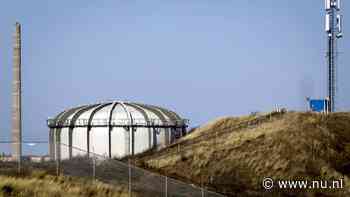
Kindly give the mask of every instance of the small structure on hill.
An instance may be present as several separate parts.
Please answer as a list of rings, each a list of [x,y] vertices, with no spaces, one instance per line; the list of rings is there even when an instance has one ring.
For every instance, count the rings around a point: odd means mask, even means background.
[[[309,111],[316,112],[325,113],[329,112],[329,110],[330,104],[329,99],[313,99],[307,98],[308,108]]]

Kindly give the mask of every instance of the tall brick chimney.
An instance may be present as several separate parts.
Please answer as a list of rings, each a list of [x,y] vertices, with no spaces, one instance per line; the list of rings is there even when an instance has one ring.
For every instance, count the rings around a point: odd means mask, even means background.
[[[22,129],[21,118],[22,120],[21,113],[21,26],[17,21],[15,25],[16,28],[14,37],[13,60],[13,77],[12,88],[13,86],[12,93],[12,148],[12,156],[14,160],[20,162],[22,154]]]

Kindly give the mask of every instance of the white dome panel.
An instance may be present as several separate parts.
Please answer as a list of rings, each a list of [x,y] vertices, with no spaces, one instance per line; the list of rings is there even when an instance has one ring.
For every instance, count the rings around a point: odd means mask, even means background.
[[[127,112],[119,102],[115,107],[112,114],[111,121],[112,121],[111,124],[121,124],[129,120],[129,118],[127,114]]]
[[[127,131],[123,128],[113,128],[111,132],[111,152],[112,158],[120,158],[130,153],[126,153],[126,142],[125,140],[126,132],[130,132],[128,131]]]
[[[72,147],[73,145],[72,152],[72,157],[81,156],[87,155],[86,151],[83,150],[88,150],[87,143],[87,128],[82,127],[78,127],[74,129],[72,135]]]
[[[62,128],[61,131],[61,137],[60,135],[61,139],[60,138],[61,142],[60,148],[61,154],[62,155],[60,155],[63,160],[65,159],[69,159],[69,129],[67,128]]]
[[[90,148],[90,152],[93,152],[99,155],[108,157],[109,155],[109,139],[108,128],[104,128],[96,127],[97,128],[92,128],[92,130],[90,132],[90,142],[89,144]]]

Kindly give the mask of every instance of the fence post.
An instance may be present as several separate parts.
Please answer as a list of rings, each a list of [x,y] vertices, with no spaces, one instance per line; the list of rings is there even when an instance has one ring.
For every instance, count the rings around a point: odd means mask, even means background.
[[[202,197],[204,197],[204,191],[203,184],[201,188]]]
[[[129,197],[132,197],[131,190],[131,180],[132,182],[131,175],[131,166],[130,162],[131,162],[129,157],[128,162],[128,168],[129,174],[128,172],[129,176],[129,187],[128,185],[129,192],[128,190],[129,194]]]
[[[56,163],[55,161],[56,165],[56,176],[59,176],[60,172],[59,173],[60,169],[60,162],[59,164],[60,160],[59,162],[58,152],[57,145],[55,142],[55,157]]]
[[[204,197],[204,189],[203,184],[204,186],[203,181],[203,177],[201,174],[200,178],[201,186],[201,191],[202,197]]]
[[[21,172],[21,158],[22,160],[21,156],[23,155],[20,155],[18,161],[18,172],[19,176]]]
[[[92,163],[93,167],[92,165],[92,171],[93,181],[95,181],[96,175],[96,166],[95,153],[94,146],[92,146]]]
[[[60,162],[59,158],[56,157],[56,176],[59,176],[60,174]]]
[[[168,179],[166,175],[165,178],[165,197],[169,196],[167,195],[168,189]]]
[[[93,153],[93,181],[95,181],[96,177],[96,162],[95,153]]]

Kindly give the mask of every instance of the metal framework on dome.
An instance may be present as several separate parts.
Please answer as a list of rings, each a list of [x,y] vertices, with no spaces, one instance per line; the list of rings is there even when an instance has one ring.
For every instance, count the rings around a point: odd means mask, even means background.
[[[173,120],[169,120],[151,119],[147,120],[143,119],[132,119],[132,121],[129,119],[112,119],[110,123],[109,121],[111,120],[107,119],[93,119],[89,125],[89,119],[75,119],[77,120],[70,119],[66,119],[62,122],[58,121],[55,120],[57,119],[49,119],[47,120],[47,124],[50,128],[54,128],[77,127],[85,127],[89,126],[93,127],[109,127],[107,126],[115,127],[125,127],[129,126],[133,127],[156,128],[182,128],[185,126],[187,127],[189,123],[189,119]],[[74,121],[73,126],[72,125],[73,120]]]

